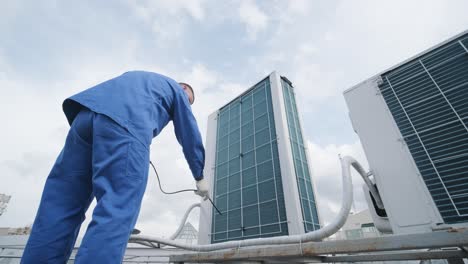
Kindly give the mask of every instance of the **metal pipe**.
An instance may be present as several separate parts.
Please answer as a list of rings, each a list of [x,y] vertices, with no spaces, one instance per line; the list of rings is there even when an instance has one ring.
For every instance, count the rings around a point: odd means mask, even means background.
[[[350,255],[332,256],[327,256],[323,257],[323,262],[329,263],[342,262],[363,262],[386,261],[416,260],[421,260],[420,264],[421,263],[431,263],[430,261],[426,262],[427,260],[436,259],[461,258],[459,259],[468,257],[467,253],[460,250],[438,250],[434,251],[402,251],[387,253],[361,254]]]
[[[318,241],[330,236],[337,232],[344,224],[349,214],[351,208],[353,197],[353,192],[350,168],[351,166],[363,177],[368,174],[354,158],[347,156],[340,159],[342,172],[342,186],[343,190],[342,205],[337,217],[328,225],[318,230],[304,234],[298,235],[273,237],[271,238],[260,238],[225,242],[221,243],[206,245],[191,245],[174,241],[174,240],[142,235],[132,235],[130,238],[130,242],[139,241],[145,241],[154,242],[188,250],[199,251],[211,251],[223,249],[236,248],[251,246],[268,245],[297,244],[301,244],[305,242]]]
[[[468,244],[468,229],[461,227],[450,231],[439,231],[423,233],[391,235],[378,237],[363,238],[350,240],[327,240],[319,242],[309,242],[300,244],[260,246],[236,249],[238,248],[207,252],[189,252],[181,254],[175,254],[171,256],[170,262],[179,263],[215,263],[219,262],[251,260],[253,258],[260,261],[277,260],[283,260],[282,263],[291,262],[294,258],[303,257],[307,259],[326,256],[338,256],[345,254],[351,258],[359,254],[366,254],[377,255],[394,252],[398,252],[404,254],[410,250],[427,250],[425,251],[418,251],[422,254],[429,254],[434,250],[458,247]]]

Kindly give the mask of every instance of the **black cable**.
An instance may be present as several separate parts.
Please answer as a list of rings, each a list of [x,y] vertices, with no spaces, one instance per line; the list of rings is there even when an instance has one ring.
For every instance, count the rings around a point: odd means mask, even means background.
[[[188,192],[188,191],[192,192],[196,192],[198,190],[194,189],[185,189],[177,191],[171,192],[165,192],[162,188],[159,176],[155,167],[151,160],[150,162],[150,166],[151,165],[156,175],[158,182],[159,187],[162,192],[162,193],[170,195],[184,192]],[[221,216],[222,214],[218,208],[215,205],[211,198],[209,196],[207,197],[213,206],[217,211]]]
[[[198,190],[194,189],[185,189],[177,191],[171,192],[165,192],[162,188],[159,176],[155,167],[151,160],[150,162],[150,166],[151,165],[157,177],[158,182],[160,190],[165,194],[171,195],[169,194],[175,194],[183,192],[187,192],[189,191],[194,192]]]
[[[207,198],[211,203],[216,210],[219,214],[220,215],[222,215],[221,211],[217,208],[211,198],[208,196]]]

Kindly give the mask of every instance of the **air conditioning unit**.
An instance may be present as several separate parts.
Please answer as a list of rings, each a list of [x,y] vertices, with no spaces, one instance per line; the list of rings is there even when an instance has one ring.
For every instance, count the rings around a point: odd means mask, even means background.
[[[199,244],[208,244],[236,240],[297,234],[313,231],[321,228],[311,176],[310,164],[296,103],[296,97],[292,82],[274,72],[222,107],[209,116],[206,145],[206,161],[204,175],[213,187],[211,195],[216,206],[222,213],[218,213],[208,201],[203,201],[200,211]]]
[[[468,30],[458,35],[410,59],[347,90],[344,94],[353,126],[360,139],[385,208],[379,213],[367,192],[368,202],[375,221],[382,221],[388,219],[394,233],[428,232],[449,226],[468,226]]]

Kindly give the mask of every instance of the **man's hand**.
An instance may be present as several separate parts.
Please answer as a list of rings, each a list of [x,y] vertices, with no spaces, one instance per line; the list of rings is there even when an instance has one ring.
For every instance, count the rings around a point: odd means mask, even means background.
[[[205,198],[209,197],[209,186],[208,182],[204,179],[200,179],[202,180],[196,181],[197,192],[196,190],[195,193],[203,198]]]

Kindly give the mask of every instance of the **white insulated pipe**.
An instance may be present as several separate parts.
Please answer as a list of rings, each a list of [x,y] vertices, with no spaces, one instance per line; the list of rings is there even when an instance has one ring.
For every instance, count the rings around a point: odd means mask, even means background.
[[[336,218],[329,224],[318,230],[299,235],[273,237],[269,238],[259,238],[218,243],[206,245],[192,245],[174,241],[174,240],[142,235],[131,235],[129,242],[135,242],[144,241],[158,243],[188,250],[195,251],[210,251],[243,247],[267,245],[297,244],[314,241],[319,241],[336,233],[344,224],[349,214],[353,199],[353,190],[350,167],[352,166],[363,178],[367,177],[367,173],[355,159],[349,156],[346,156],[340,159],[342,172],[342,190],[343,188],[342,204],[341,208]]]
[[[187,210],[178,228],[173,235],[171,235],[170,239],[173,240],[178,236],[183,229],[183,227],[184,227],[188,217],[190,213],[194,208],[199,207],[200,207],[200,203],[196,203],[192,205],[187,209]]]

